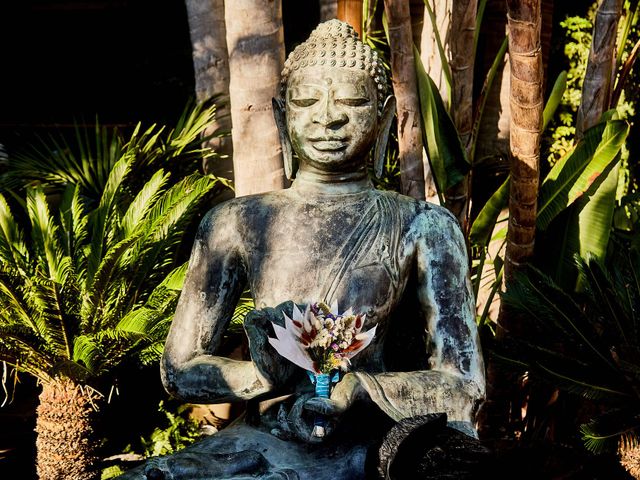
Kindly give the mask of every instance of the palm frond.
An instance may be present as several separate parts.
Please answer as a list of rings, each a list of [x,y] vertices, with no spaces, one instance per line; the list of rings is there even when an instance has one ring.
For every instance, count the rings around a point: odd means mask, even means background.
[[[586,448],[594,453],[616,452],[618,447],[621,442],[629,444],[637,444],[640,434],[640,417],[637,409],[614,409],[603,414],[582,425],[580,429]]]
[[[123,233],[125,237],[129,236],[138,226],[144,218],[147,213],[157,201],[169,179],[169,174],[160,169],[152,177],[144,186],[136,196],[129,206],[120,223]]]
[[[64,190],[59,210],[60,222],[63,233],[63,247],[65,255],[73,258],[76,271],[81,271],[84,258],[83,246],[88,234],[88,218],[86,214],[85,206],[80,194],[80,185],[69,184]]]
[[[73,335],[77,322],[66,313],[62,307],[61,288],[60,284],[41,275],[37,275],[30,279],[29,294],[27,301],[30,306],[31,315],[36,318],[38,323],[44,327],[43,336],[56,354],[62,357],[71,358]]]
[[[108,287],[113,283],[113,278],[117,273],[120,261],[126,253],[139,239],[144,232],[138,231],[113,246],[106,252],[99,265],[91,284],[85,291],[81,312],[86,331],[92,332],[103,325],[102,311],[108,301],[107,295],[110,290]]]
[[[0,193],[0,260],[9,264],[17,269],[24,270],[29,257],[29,253],[23,239],[23,233],[5,198]]]
[[[126,156],[115,164],[111,171],[102,195],[98,208],[92,212],[89,220],[91,233],[91,247],[89,253],[87,269],[87,286],[90,287],[93,281],[95,273],[98,269],[103,256],[104,249],[109,247],[104,240],[108,223],[113,213],[115,201],[124,179],[130,170],[132,158],[130,156]]]
[[[36,187],[27,191],[27,208],[32,227],[31,236],[39,262],[49,278],[59,283],[63,283],[71,263],[69,257],[65,255],[61,245],[61,241],[59,229],[50,213],[47,201],[42,188]]]

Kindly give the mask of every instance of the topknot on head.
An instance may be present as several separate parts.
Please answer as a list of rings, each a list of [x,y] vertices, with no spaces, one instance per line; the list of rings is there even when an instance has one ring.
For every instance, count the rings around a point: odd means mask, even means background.
[[[281,97],[285,98],[288,79],[294,71],[315,66],[340,67],[361,70],[368,74],[377,87],[378,99],[378,110],[380,114],[389,90],[387,75],[377,53],[359,39],[357,33],[353,27],[346,23],[336,19],[332,19],[318,25],[311,33],[308,39],[296,47],[289,55],[286,61],[282,72],[280,92]]]

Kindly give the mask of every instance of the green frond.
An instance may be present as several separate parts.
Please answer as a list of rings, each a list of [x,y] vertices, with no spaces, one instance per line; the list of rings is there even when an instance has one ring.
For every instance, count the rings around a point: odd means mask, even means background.
[[[84,367],[93,375],[98,376],[108,371],[110,367],[118,364],[136,348],[140,342],[144,340],[143,336],[137,333],[116,329],[106,329],[89,335],[81,335],[75,338],[73,353],[73,361]]]
[[[42,336],[44,331],[44,325],[41,324],[31,315],[29,306],[25,298],[25,278],[21,274],[11,270],[5,266],[0,265],[0,318],[3,318],[5,322],[9,323],[7,319],[12,319],[12,322],[20,322],[28,326],[38,335]]]
[[[164,287],[171,290],[182,290],[183,285],[187,270],[188,270],[188,262],[186,262],[171,271],[159,285],[159,287]]]
[[[519,274],[502,296],[503,301],[516,313],[523,315],[529,323],[543,325],[556,330],[550,330],[554,338],[574,337],[584,344],[591,353],[595,361],[616,370],[609,355],[609,347],[604,344],[595,326],[590,319],[570,295],[566,293],[547,276],[533,267],[528,267],[525,272]]]
[[[165,239],[171,234],[176,234],[175,228],[192,213],[200,200],[216,185],[218,179],[198,174],[193,174],[183,179],[165,192],[149,212],[147,218],[142,227],[149,232],[149,236],[155,241]]]
[[[215,186],[217,180],[197,174],[193,174],[179,182],[165,192],[148,213],[139,228],[145,232],[145,236],[138,242],[137,249],[131,251],[126,261],[135,267],[131,285],[134,291],[139,291],[153,274],[165,271],[174,261],[175,251],[186,227],[192,219],[205,195]],[[139,300],[136,295],[132,300]]]
[[[89,253],[87,269],[87,284],[91,286],[95,274],[102,260],[104,250],[107,246],[104,240],[107,230],[107,226],[111,216],[113,215],[113,208],[116,201],[116,197],[121,188],[123,182],[131,167],[132,157],[125,156],[115,164],[111,171],[103,192],[98,208],[92,212],[89,219],[91,235],[91,247]]]
[[[138,232],[126,238],[110,248],[105,254],[99,265],[90,285],[86,285],[85,296],[83,302],[82,314],[85,325],[87,325],[88,331],[94,331],[95,328],[99,328],[103,325],[102,311],[108,301],[107,295],[109,291],[109,285],[113,284],[113,277],[117,274],[119,262],[123,256],[139,239],[143,235],[139,230]]]
[[[47,201],[42,187],[36,187],[27,191],[27,208],[32,227],[31,236],[40,265],[44,268],[48,277],[53,280],[62,283],[63,279],[68,267],[68,262],[61,246],[59,229],[50,213]]]
[[[42,334],[52,350],[61,357],[71,358],[73,333],[77,325],[77,320],[65,312],[62,306],[61,289],[61,284],[39,275],[37,275],[30,279],[29,292],[27,302],[30,306],[31,315],[35,318],[37,323],[43,327]]]
[[[640,419],[638,409],[612,409],[584,424],[579,428],[586,448],[590,451],[597,454],[608,452],[615,453],[621,444],[634,445],[638,443],[640,432]]]
[[[82,248],[88,235],[88,217],[86,213],[85,206],[80,194],[80,185],[69,184],[64,190],[60,207],[59,212],[63,235],[63,247],[66,255],[74,259],[74,264],[77,271],[82,270],[84,253]]]
[[[14,268],[24,270],[29,258],[29,253],[23,239],[23,233],[5,198],[0,193],[0,262],[5,262],[13,266]]]
[[[125,214],[120,222],[124,237],[128,236],[136,229],[147,213],[155,203],[161,194],[162,190],[168,182],[170,175],[160,168],[143,187],[131,203]]]

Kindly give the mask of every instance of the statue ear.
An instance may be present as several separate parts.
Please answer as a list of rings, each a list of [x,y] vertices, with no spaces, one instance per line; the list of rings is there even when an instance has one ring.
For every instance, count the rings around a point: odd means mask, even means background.
[[[282,150],[285,173],[287,179],[292,180],[294,179],[293,162],[292,147],[288,133],[286,123],[285,105],[284,100],[276,98],[272,98],[272,102],[274,117],[278,132]]]
[[[386,98],[379,124],[379,128],[376,143],[374,150],[374,155],[373,162],[375,176],[378,178],[382,177],[385,153],[390,131],[390,129],[396,109],[396,101],[394,96],[390,96]]]

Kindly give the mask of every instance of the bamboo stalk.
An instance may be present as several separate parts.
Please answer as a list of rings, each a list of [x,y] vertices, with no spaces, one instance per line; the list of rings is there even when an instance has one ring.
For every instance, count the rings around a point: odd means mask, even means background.
[[[418,199],[425,199],[425,187],[422,154],[423,149],[420,116],[420,109],[413,55],[413,44],[409,6],[408,2],[403,0],[384,0],[385,12],[387,17],[391,58],[391,64],[393,87],[397,103],[399,158],[401,173],[401,185],[402,193]]]

